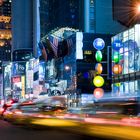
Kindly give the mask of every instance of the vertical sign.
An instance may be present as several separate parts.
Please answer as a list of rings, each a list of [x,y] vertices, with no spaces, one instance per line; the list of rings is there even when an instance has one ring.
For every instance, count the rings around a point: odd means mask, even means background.
[[[83,59],[83,33],[81,32],[77,32],[76,35],[76,59]]]
[[[25,76],[22,76],[21,78],[22,88],[22,92],[21,95],[23,99],[25,96]]]

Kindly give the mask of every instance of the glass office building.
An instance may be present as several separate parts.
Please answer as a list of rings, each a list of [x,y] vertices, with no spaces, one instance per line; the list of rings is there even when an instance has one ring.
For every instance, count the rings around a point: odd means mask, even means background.
[[[140,29],[140,25],[138,24],[133,27],[119,34],[118,34],[112,38],[112,60],[113,84],[112,83],[113,94],[119,96],[134,96],[139,94],[140,86],[140,39],[139,35]]]
[[[78,14],[82,13],[79,11],[83,9],[80,9],[80,1],[78,0],[44,0],[40,0],[40,17],[41,33],[41,37],[45,36],[47,33],[56,28],[69,27],[79,29],[81,29],[80,24],[81,24],[80,19],[81,15]]]

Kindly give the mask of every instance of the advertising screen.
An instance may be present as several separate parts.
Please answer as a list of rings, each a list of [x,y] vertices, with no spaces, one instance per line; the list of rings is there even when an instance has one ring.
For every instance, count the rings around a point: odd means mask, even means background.
[[[128,62],[128,52],[124,52],[123,56],[124,54],[123,59],[123,63],[124,61],[123,66],[123,74],[128,74],[129,73]]]
[[[53,58],[52,60],[48,61],[46,67],[46,74],[47,78],[55,78],[57,74],[56,67],[55,66],[55,62]]]
[[[137,30],[140,30],[140,26],[136,25],[135,27],[128,30],[117,35],[112,38],[112,54],[115,54],[117,50],[117,52],[123,57],[121,57],[121,61],[119,62],[122,66],[123,67],[123,71],[122,74],[126,74],[136,72],[140,70],[140,41],[139,34]],[[115,49],[114,46],[114,42],[115,42],[118,41],[122,42],[122,43],[121,47],[117,48],[118,45],[117,44]],[[135,29],[136,28],[138,29]]]
[[[135,76],[135,73],[139,75],[139,73],[136,73],[140,71],[140,34],[139,36],[140,29],[140,25],[138,24],[133,27],[134,28],[128,29],[128,30],[117,35],[112,38],[112,44],[116,41],[114,40],[119,40],[117,43],[120,41],[121,43],[122,41],[122,46],[118,48],[116,44],[116,48],[112,45],[112,54],[117,54],[116,52],[116,50],[121,57],[120,58],[116,56],[112,58],[112,64],[113,66],[116,61],[116,63],[121,65],[123,69],[121,74],[125,76],[120,76],[122,77],[118,80],[126,81],[121,83],[122,86],[118,89],[123,92],[125,93],[123,94],[129,95],[133,95],[139,92],[140,86],[139,82],[140,83],[137,76]],[[113,89],[115,89],[114,87],[113,85]],[[125,75],[126,74],[128,75]]]
[[[13,76],[20,75],[24,75],[26,70],[26,62],[19,62],[17,63],[13,63],[12,68],[12,74]]]
[[[11,65],[6,65],[8,66],[4,67],[4,84],[3,82],[5,89],[3,90],[10,89],[11,85]]]
[[[45,63],[43,62],[39,64],[39,81],[43,81],[45,78]]]

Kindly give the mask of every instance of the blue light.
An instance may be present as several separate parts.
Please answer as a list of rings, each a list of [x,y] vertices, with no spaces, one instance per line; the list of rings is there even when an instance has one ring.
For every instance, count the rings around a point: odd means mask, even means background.
[[[83,77],[84,75],[84,78],[88,79],[89,77],[89,73],[88,72],[84,72]]]
[[[100,38],[96,38],[93,43],[94,48],[98,50],[102,50],[105,46],[105,44],[104,40]]]
[[[114,41],[113,41],[112,45],[113,49],[119,51],[120,49],[120,47],[121,49],[123,45],[121,41],[120,40],[116,40]]]

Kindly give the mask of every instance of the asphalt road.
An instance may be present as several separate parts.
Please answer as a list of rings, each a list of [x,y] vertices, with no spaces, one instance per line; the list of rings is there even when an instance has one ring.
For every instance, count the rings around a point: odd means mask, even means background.
[[[98,139],[91,138],[87,138],[87,137],[76,134],[74,134],[67,132],[65,132],[58,130],[59,131],[51,129],[47,130],[38,130],[34,129],[22,128],[21,126],[13,125],[5,121],[1,120],[0,121],[0,140],[86,140],[93,139],[91,140],[96,140]]]

